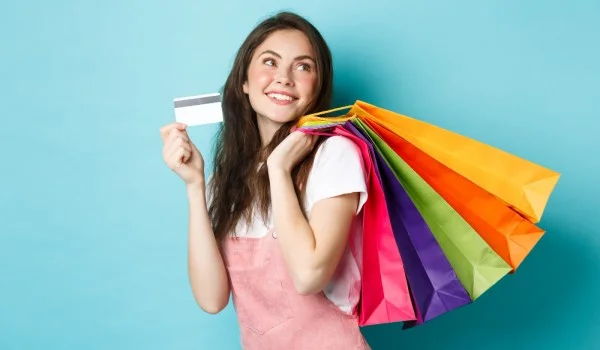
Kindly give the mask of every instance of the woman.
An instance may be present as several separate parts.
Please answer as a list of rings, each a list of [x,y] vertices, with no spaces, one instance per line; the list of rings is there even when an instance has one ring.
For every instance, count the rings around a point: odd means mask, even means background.
[[[231,293],[239,321],[243,349],[369,349],[358,327],[356,310],[360,294],[360,262],[349,249],[349,240],[361,240],[361,209],[367,197],[365,177],[359,151],[350,140],[337,136],[324,139],[292,130],[300,116],[329,108],[333,77],[330,51],[320,33],[306,20],[292,13],[284,12],[263,21],[250,34],[240,48],[222,94],[223,121],[216,148],[213,173],[210,183],[205,185],[203,157],[187,136],[185,124],[173,123],[162,127],[163,155],[166,164],[185,181],[189,205],[189,277],[194,297],[199,306],[208,313],[217,313],[227,305]]]

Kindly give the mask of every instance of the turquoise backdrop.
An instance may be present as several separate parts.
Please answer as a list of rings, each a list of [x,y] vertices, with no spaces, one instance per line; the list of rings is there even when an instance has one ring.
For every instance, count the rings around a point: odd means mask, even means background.
[[[336,105],[360,99],[452,129],[555,169],[563,174],[540,225],[549,231],[517,273],[504,279],[477,302],[413,330],[402,331],[400,324],[365,328],[364,332],[374,349],[588,349],[600,347],[600,303],[599,167],[600,69],[600,2],[591,0],[415,1],[277,1],[61,1],[9,1],[0,5],[0,104],[2,121],[0,143],[0,350],[42,349],[238,349],[238,330],[232,307],[215,316],[202,313],[194,303],[187,280],[186,263],[187,204],[183,184],[162,162],[159,127],[173,120],[172,98],[217,91],[224,81],[238,46],[253,26],[265,16],[281,9],[295,10],[312,20],[329,42],[336,60]],[[195,128],[190,134],[208,156],[214,127]]]

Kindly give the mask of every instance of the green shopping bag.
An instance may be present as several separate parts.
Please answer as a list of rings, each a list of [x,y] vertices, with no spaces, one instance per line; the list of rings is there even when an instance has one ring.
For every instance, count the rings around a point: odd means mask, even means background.
[[[371,140],[376,151],[380,153],[394,173],[423,217],[441,248],[446,255],[458,278],[473,300],[479,297],[502,278],[513,270],[450,205],[397,154],[366,123],[358,118],[352,118],[351,122]]]

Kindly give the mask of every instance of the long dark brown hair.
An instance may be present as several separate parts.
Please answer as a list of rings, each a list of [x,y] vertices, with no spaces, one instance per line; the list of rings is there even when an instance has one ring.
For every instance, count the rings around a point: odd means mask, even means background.
[[[271,203],[269,179],[266,165],[259,167],[280,142],[288,135],[296,120],[283,125],[273,137],[270,143],[263,148],[257,124],[256,115],[243,88],[250,62],[257,47],[272,33],[279,30],[298,30],[304,33],[312,44],[316,57],[318,81],[314,97],[302,115],[318,112],[329,108],[332,94],[333,76],[332,58],[329,48],[321,34],[310,22],[298,15],[290,12],[281,12],[262,21],[247,37],[238,51],[231,71],[226,81],[222,94],[222,107],[224,120],[217,134],[215,145],[212,179],[209,184],[212,199],[209,206],[209,214],[211,218],[214,232],[218,240],[232,233],[240,219],[250,221],[254,214],[255,204],[264,221],[268,218]],[[316,151],[324,139],[320,138],[311,152],[292,172],[297,196],[301,205],[304,198],[305,187]]]

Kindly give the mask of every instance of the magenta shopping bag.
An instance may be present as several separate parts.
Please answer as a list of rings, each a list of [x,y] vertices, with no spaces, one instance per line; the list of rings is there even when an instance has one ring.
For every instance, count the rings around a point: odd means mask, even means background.
[[[343,128],[342,127],[325,130],[313,129],[303,129],[302,132],[326,136],[339,135],[350,139],[357,145],[361,153],[367,177],[368,198],[363,208],[363,231],[362,246],[355,247],[351,238],[350,247],[353,254],[362,256],[362,274],[361,297],[358,313],[359,326],[363,326],[396,322],[412,321],[416,320],[415,312],[412,302],[402,259],[396,244],[382,188],[374,170],[374,163],[366,143]]]
[[[368,144],[370,156],[375,160],[374,165],[376,176],[380,180],[385,196],[389,215],[397,245],[400,251],[412,296],[417,312],[417,321],[409,323],[419,324],[425,322],[454,309],[469,304],[472,300],[459,280],[452,267],[428,226],[409,196],[382,156],[373,146],[369,138],[349,121],[342,126]]]

